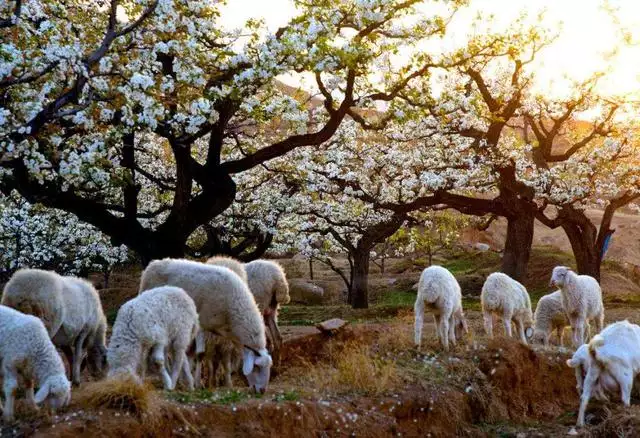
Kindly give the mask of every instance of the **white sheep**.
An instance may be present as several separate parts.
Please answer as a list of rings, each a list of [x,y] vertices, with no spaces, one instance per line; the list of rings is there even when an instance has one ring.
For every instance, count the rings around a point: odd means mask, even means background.
[[[224,256],[215,256],[208,259],[205,263],[209,264],[226,267],[235,273],[246,283],[248,283],[247,272],[245,268],[245,264],[240,261],[230,257]]]
[[[193,300],[181,287],[165,286],[147,290],[121,306],[117,314],[109,344],[107,357],[110,377],[126,373],[136,378],[140,375],[143,381],[146,362],[149,354],[161,372],[164,388],[169,391],[174,389],[181,371],[184,372],[189,389],[193,389],[193,381],[186,352],[199,330],[197,309]],[[171,377],[165,368],[165,355],[168,351],[173,359]]]
[[[59,275],[54,272],[35,269],[22,269],[15,273],[5,287],[2,298],[3,304],[42,319],[55,346],[63,350],[69,363],[73,383],[77,385],[80,381],[81,365],[86,351],[88,363],[93,374],[97,376],[101,374],[106,363],[106,335],[107,323],[98,293],[91,283],[79,278]]]
[[[561,292],[563,308],[572,328],[573,336],[573,345],[577,348],[585,342],[585,331],[590,320],[595,320],[597,333],[602,330],[604,318],[604,308],[602,300],[602,294],[600,286],[594,278],[586,275],[578,275],[569,268],[562,266],[557,266],[553,270],[549,285],[559,288]]]
[[[557,291],[541,297],[537,304],[534,316],[534,330],[532,342],[542,344],[546,346],[548,345],[552,333],[555,331],[558,339],[559,345],[563,346],[563,335],[564,329],[568,324],[562,303],[561,291]]]
[[[573,355],[572,358],[567,360],[567,365],[574,369],[576,380],[576,388],[579,395],[582,394],[584,379],[592,362],[592,359],[589,354],[588,344],[584,344],[579,347]],[[614,393],[619,389],[617,384],[611,375],[606,371],[601,373],[597,382],[592,388],[593,395],[599,400],[607,401],[609,399],[604,391]]]
[[[179,259],[164,259],[151,262],[142,274],[140,291],[163,285],[171,285],[183,288],[193,299],[199,314],[201,331],[209,331],[232,340],[243,347],[243,373],[246,377],[250,387],[259,392],[265,392],[268,385],[272,360],[266,349],[266,340],[264,323],[253,295],[246,284],[235,274],[227,268]],[[196,376],[200,376],[200,359],[204,351],[204,337],[200,332],[196,339]]]
[[[64,365],[48,335],[47,331],[41,320],[34,316],[25,314],[9,307],[0,305],[0,374],[3,378],[3,385],[5,400],[4,408],[0,402],[4,421],[12,421],[14,413],[14,404],[19,378],[23,379],[25,386],[25,396],[30,405],[34,408],[46,401],[50,408],[54,410],[66,406],[70,400],[71,385],[66,377]],[[34,384],[40,387],[34,397]]]
[[[483,314],[485,331],[489,337],[493,337],[493,315],[495,314],[502,317],[505,329],[506,336],[512,337],[512,329],[511,322],[515,323],[521,341],[526,344],[528,339],[533,335],[533,321],[530,298],[524,286],[504,273],[497,272],[489,275],[483,285],[481,293],[481,303]]]
[[[282,345],[282,336],[278,327],[277,318],[279,306],[290,302],[289,287],[284,270],[281,265],[276,262],[269,260],[258,259],[245,264],[249,287],[255,298],[257,304],[262,313],[267,330],[268,339],[271,343],[274,356],[278,362],[280,349]]]
[[[630,406],[631,393],[635,377],[640,371],[640,326],[632,324],[626,320],[614,323],[608,326],[598,334],[593,337],[588,346],[588,352],[591,360],[583,385],[580,407],[578,415],[577,426],[583,426],[586,408],[592,393],[599,380],[603,383],[601,379],[603,373],[607,372],[615,383],[605,381],[608,389],[619,388],[622,402],[626,407]]]
[[[445,350],[448,351],[450,341],[454,346],[456,342],[456,328],[468,333],[467,323],[463,313],[461,301],[461,289],[455,277],[445,268],[433,265],[423,270],[419,282],[417,295],[414,307],[415,321],[414,331],[415,337],[415,344],[419,349],[421,342],[425,305],[433,312],[436,328],[436,334]]]

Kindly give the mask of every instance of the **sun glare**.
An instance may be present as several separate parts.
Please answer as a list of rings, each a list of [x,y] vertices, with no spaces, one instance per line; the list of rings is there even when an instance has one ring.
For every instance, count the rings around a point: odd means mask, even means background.
[[[558,36],[553,44],[542,52],[536,62],[536,91],[550,96],[562,96],[570,87],[572,81],[581,81],[600,71],[607,73],[607,77],[600,81],[599,88],[600,92],[607,95],[630,95],[640,94],[640,79],[635,72],[640,71],[640,2],[633,0],[534,0],[471,0],[469,7],[458,13],[451,25],[446,46],[461,44],[468,38],[475,18],[481,17],[479,31],[504,31],[523,13],[527,16],[526,21],[539,23],[540,27]],[[285,24],[295,13],[293,0],[274,0],[267,2],[256,0],[237,0],[225,5],[225,17],[231,17],[226,23],[229,28],[240,27],[247,18],[262,18],[271,31]]]

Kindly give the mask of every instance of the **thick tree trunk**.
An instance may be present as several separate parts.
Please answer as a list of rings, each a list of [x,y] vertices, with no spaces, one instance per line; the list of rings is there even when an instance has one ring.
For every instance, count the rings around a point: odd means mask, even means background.
[[[562,227],[566,234],[570,242],[574,256],[576,260],[576,266],[579,274],[590,275],[600,282],[601,250],[597,244],[597,229],[593,226],[581,227],[574,222],[565,222]]]
[[[531,214],[522,214],[508,219],[507,233],[502,264],[502,271],[518,281],[524,281],[526,277],[528,263],[530,256],[533,238],[535,217],[533,213]]]
[[[369,249],[356,248],[353,255],[352,286],[350,300],[349,304],[354,308],[368,308],[368,279],[369,271],[370,253]]]

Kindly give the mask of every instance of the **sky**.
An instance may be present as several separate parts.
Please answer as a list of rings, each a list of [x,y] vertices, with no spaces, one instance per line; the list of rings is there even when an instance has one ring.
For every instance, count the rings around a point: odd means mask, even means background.
[[[470,0],[470,6],[456,16],[449,29],[453,40],[465,40],[470,28],[470,24],[478,14],[482,17],[482,23],[490,23],[493,30],[502,30],[524,11],[533,20],[543,9],[545,13],[544,24],[552,30],[558,30],[559,37],[552,46],[541,53],[540,60],[536,66],[536,86],[541,92],[559,96],[567,88],[567,80],[579,80],[604,67],[612,69],[608,79],[601,83],[601,92],[608,94],[640,93],[640,0],[583,0]],[[292,0],[232,0],[222,9],[226,26],[230,28],[241,27],[247,18],[262,18],[271,31],[286,24],[289,19],[295,15],[295,8]],[[631,32],[631,38],[639,44],[619,50],[612,56],[612,48],[618,46],[621,39],[620,29]]]

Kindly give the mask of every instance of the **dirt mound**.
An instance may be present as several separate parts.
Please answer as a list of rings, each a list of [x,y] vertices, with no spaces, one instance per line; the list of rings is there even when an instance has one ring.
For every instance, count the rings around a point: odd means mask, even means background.
[[[497,339],[488,343],[487,350],[478,355],[478,368],[486,377],[490,388],[482,388],[484,399],[480,398],[476,400],[479,404],[473,412],[482,414],[478,420],[493,421],[508,419],[522,421],[526,419],[547,420],[553,419],[570,409],[576,409],[577,395],[575,389],[575,378],[572,370],[565,363],[568,356],[564,354],[538,352],[513,340]]]

